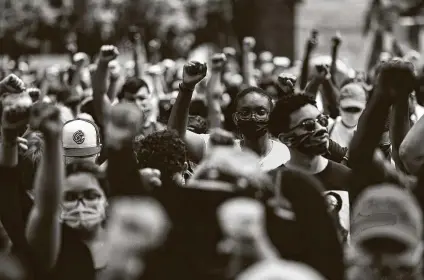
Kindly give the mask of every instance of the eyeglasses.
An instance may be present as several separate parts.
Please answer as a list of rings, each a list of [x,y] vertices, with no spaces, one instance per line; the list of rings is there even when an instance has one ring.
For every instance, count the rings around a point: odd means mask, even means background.
[[[316,123],[317,123],[324,127],[327,127],[329,123],[328,118],[329,120],[329,117],[325,115],[321,115],[314,119],[309,119],[305,120],[298,125],[290,129],[293,130],[300,127],[308,131],[314,131],[316,127]]]
[[[361,108],[355,107],[342,107],[341,110],[345,112],[352,113],[357,113],[361,112]]]
[[[255,117],[255,119],[264,121],[269,119],[269,113],[266,109],[262,108],[257,108],[259,109],[251,110],[242,110],[238,112],[236,112],[236,115],[239,119],[244,120],[249,120],[253,118],[254,115]]]
[[[79,203],[77,202],[82,202],[84,205],[89,206],[94,203],[95,203],[102,198],[101,194],[94,190],[86,190],[81,192],[77,192],[69,191],[65,192],[63,199],[63,204],[67,206],[76,205]]]

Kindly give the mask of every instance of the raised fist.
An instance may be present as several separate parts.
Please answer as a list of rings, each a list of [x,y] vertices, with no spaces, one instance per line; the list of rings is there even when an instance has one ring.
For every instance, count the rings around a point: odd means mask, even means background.
[[[0,82],[0,93],[20,93],[24,91],[25,89],[25,83],[19,78],[14,74],[10,74]]]
[[[120,149],[122,147],[127,144],[131,144],[133,139],[140,131],[142,125],[143,115],[136,105],[131,103],[121,103],[112,107],[109,118],[110,119],[106,127],[106,134],[107,144],[116,149]]]
[[[338,47],[341,45],[342,41],[341,35],[338,31],[335,36],[332,37],[332,43],[333,47],[337,48]]]
[[[331,77],[330,70],[330,66],[326,64],[319,64],[315,66],[316,70],[318,74],[318,77],[324,79],[329,80]]]
[[[255,47],[256,43],[255,39],[252,37],[245,37],[243,40],[243,50],[248,51],[250,51]]]
[[[78,49],[76,44],[74,43],[70,43],[66,45],[66,48],[68,52],[72,54],[77,52],[77,48]]]
[[[222,70],[225,65],[226,61],[227,61],[226,56],[224,53],[216,53],[218,54],[214,54],[211,59],[212,65],[212,70],[217,71],[222,71]]]
[[[210,139],[211,143],[215,146],[234,146],[235,141],[235,137],[232,133],[220,128],[216,128],[210,131]]]
[[[159,187],[161,187],[162,183],[160,179],[161,175],[160,171],[156,169],[146,168],[144,168],[139,171],[143,185],[143,186],[149,190],[153,190]]]
[[[207,67],[206,63],[201,63],[196,61],[192,61],[184,65],[183,72],[183,83],[188,86],[192,88],[203,79],[206,75],[207,71]]]
[[[73,57],[73,61],[76,66],[79,67],[87,66],[89,63],[89,58],[87,54],[82,52],[77,52]]]
[[[235,57],[236,55],[236,50],[232,47],[227,47],[223,48],[223,53],[228,57]]]
[[[412,63],[404,60],[400,58],[395,58],[381,64],[377,70],[378,76],[377,80],[379,85],[389,92],[390,96],[395,99],[402,96],[408,96],[413,91],[415,87],[416,79],[414,72],[414,67]]]
[[[110,75],[110,79],[115,80],[117,80],[120,76],[121,71],[121,67],[118,61],[117,60],[113,60],[109,62],[108,67]]]
[[[260,53],[259,58],[260,62],[264,63],[267,62],[272,62],[274,57],[272,53],[268,51],[263,51],[265,52]]]
[[[163,68],[159,65],[152,65],[147,71],[149,75],[153,76],[154,77],[158,76],[162,74],[163,74]]]
[[[278,83],[279,88],[280,87],[284,94],[293,94],[294,92],[294,88],[297,81],[297,77],[294,75],[290,73],[283,73],[279,75],[277,79]]]
[[[100,52],[100,58],[99,56],[100,61],[110,62],[111,61],[117,58],[119,54],[118,48],[112,45],[105,45],[101,47]]]
[[[2,116],[2,128],[7,129],[16,129],[20,128],[28,123],[32,101],[28,94],[23,94],[19,95],[17,94],[12,94],[5,97],[2,102],[3,109]]]
[[[36,88],[28,88],[26,91],[31,98],[32,100],[32,102],[34,102],[38,101],[41,95],[41,93],[40,89]]]
[[[161,45],[160,41],[156,39],[154,39],[150,41],[148,45],[150,53],[154,53],[158,51],[160,49]]]
[[[318,31],[314,29],[314,30],[311,31],[311,33],[310,37],[307,42],[307,50],[310,52],[314,50],[318,44]]]
[[[32,108],[30,114],[30,125],[31,129],[41,131],[45,136],[50,137],[58,137],[61,133],[63,125],[60,118],[60,112],[59,108],[51,104],[47,104],[42,102],[36,102]]]

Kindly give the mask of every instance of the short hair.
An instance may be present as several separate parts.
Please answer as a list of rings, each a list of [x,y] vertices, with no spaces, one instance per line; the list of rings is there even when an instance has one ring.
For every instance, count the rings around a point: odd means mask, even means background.
[[[237,94],[234,101],[235,106],[237,107],[240,100],[245,96],[251,93],[257,93],[267,98],[269,102],[270,109],[272,110],[273,108],[273,102],[272,98],[266,91],[261,88],[257,87],[248,87],[244,89]]]
[[[290,115],[299,109],[308,104],[312,105],[316,107],[316,103],[315,98],[311,96],[306,94],[294,94],[285,96],[276,102],[275,106],[270,115],[269,119],[268,130],[274,137],[278,137],[279,134],[283,132],[288,132],[290,129]]]
[[[167,176],[171,176],[176,173],[184,171],[184,165],[186,161],[186,145],[176,132],[171,130],[164,130],[162,131],[155,132],[147,136],[139,142],[139,147],[136,153],[139,166],[139,168],[150,168],[157,169]]]
[[[208,130],[208,125],[207,121],[203,117],[196,115],[189,115],[188,122],[188,127],[192,128],[191,131],[198,134],[206,134]]]
[[[75,174],[84,173],[88,173],[95,177],[98,182],[101,189],[102,189],[106,196],[110,195],[109,194],[109,187],[106,175],[100,168],[98,165],[93,162],[86,160],[80,159],[82,160],[77,160],[72,162],[67,165],[66,166],[66,177],[68,177]]]
[[[150,94],[150,90],[148,85],[145,80],[135,77],[131,77],[126,80],[119,94],[118,95],[118,99],[120,100],[124,98],[125,94],[126,93],[135,94],[142,88],[147,88],[147,89]]]

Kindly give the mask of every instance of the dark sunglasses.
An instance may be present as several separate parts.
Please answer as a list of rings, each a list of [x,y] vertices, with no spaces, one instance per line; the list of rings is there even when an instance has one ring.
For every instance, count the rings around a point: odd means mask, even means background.
[[[299,127],[301,127],[306,130],[309,131],[314,131],[316,128],[316,123],[317,123],[324,127],[327,127],[329,123],[329,117],[325,115],[321,115],[316,118],[318,119],[309,119],[305,120],[298,125],[292,128],[291,130],[293,130]]]
[[[357,113],[361,112],[361,108],[355,107],[343,107],[345,108],[341,108],[341,110],[349,113]]]

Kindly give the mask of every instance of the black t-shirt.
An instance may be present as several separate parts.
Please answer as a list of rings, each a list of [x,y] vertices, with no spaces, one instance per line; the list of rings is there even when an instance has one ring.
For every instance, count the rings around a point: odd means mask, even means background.
[[[339,163],[329,160],[328,164],[324,170],[316,174],[315,173],[315,177],[320,180],[326,190],[343,190],[348,191],[350,175],[352,171],[347,167]]]

